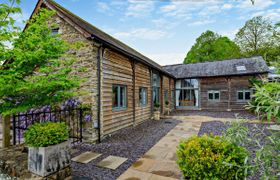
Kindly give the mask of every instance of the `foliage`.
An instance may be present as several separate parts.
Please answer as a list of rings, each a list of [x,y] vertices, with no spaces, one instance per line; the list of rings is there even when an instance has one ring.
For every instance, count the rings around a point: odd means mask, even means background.
[[[167,99],[165,102],[165,105],[169,106],[167,105],[169,105],[169,101]]]
[[[253,147],[254,150],[251,149],[250,154],[248,157],[248,163],[244,165],[245,170],[249,170],[252,175],[256,175],[262,179],[279,179],[280,175],[280,131],[275,132],[265,132],[267,128],[260,128],[257,126],[250,130],[254,133],[249,133],[249,129],[245,125],[245,121],[238,122],[232,122],[231,125],[223,136],[228,140],[235,143],[240,146],[247,147]],[[238,142],[236,138],[234,134],[238,135]]]
[[[50,28],[58,25],[54,24],[48,24],[50,19],[54,14],[54,12],[42,8],[28,23],[26,29],[22,32],[16,34],[12,33],[14,28],[12,26],[14,21],[10,16],[7,23],[1,26],[0,39],[0,43],[4,44],[7,39],[12,43],[12,48],[4,48],[0,57],[0,61],[6,62],[0,69],[0,111],[2,115],[12,114],[18,112],[23,112],[29,109],[55,104],[64,101],[77,94],[70,91],[70,90],[79,86],[79,79],[71,73],[71,66],[75,60],[74,55],[69,54],[70,50],[75,49],[75,45],[72,46],[61,39],[59,35],[53,35]],[[1,13],[8,14],[10,10],[2,9],[1,7]],[[6,38],[5,31],[9,34],[9,38]],[[0,17],[5,16],[1,14]]]
[[[246,149],[235,144],[219,136],[210,136],[204,135],[201,137],[194,136],[180,143],[177,150],[178,161],[177,162],[183,174],[186,178],[195,179],[240,179],[245,177],[244,171],[243,167],[246,162],[246,158],[248,154]]]
[[[280,122],[280,83],[276,82],[270,82],[261,86],[257,85],[255,85],[256,92],[254,93],[252,101],[248,103],[247,109],[251,109],[252,110],[256,113],[262,116],[262,118],[267,118],[270,122],[275,117],[276,121]]]
[[[257,16],[246,22],[244,26],[240,29],[238,33],[236,34],[235,41],[240,47],[243,56],[253,56],[260,55],[264,57],[268,62],[280,60],[280,54],[279,47],[280,49],[279,38],[279,32],[276,27],[269,20],[264,18],[261,16]]]
[[[160,107],[160,104],[159,103],[155,103],[154,105],[155,111],[158,111]]]
[[[200,35],[196,40],[196,42],[192,47],[190,51],[187,54],[184,61],[185,64],[191,63],[208,61],[215,60],[222,60],[241,57],[240,56],[240,50],[238,46],[232,41],[228,38],[227,37],[223,37],[213,32],[208,30]]]
[[[46,147],[51,145],[55,145],[65,141],[69,139],[69,134],[68,129],[65,123],[60,123],[48,122],[46,123],[37,123],[29,127],[24,134],[25,142],[29,147]]]

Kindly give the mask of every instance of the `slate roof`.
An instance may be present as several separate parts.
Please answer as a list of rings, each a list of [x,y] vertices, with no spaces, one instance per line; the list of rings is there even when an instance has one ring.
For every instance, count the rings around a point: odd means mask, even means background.
[[[186,64],[181,64],[165,66],[163,68],[167,71],[172,74],[177,78],[193,78],[206,77],[225,76],[248,75],[266,73],[268,73],[269,69],[266,63],[262,57],[258,56],[256,57],[237,59],[233,59],[221,61],[212,61],[200,63]],[[242,70],[238,71],[236,66],[245,66],[246,70]]]
[[[173,77],[172,75],[167,72],[158,64],[149,58],[145,56],[118,40],[111,36],[94,26],[84,20],[78,16],[72,13],[71,12],[52,0],[44,0],[43,2],[48,5],[48,4],[55,8],[55,10],[61,13],[72,21],[78,26],[87,32],[92,35],[93,38],[119,51],[128,55],[136,60],[137,60],[154,68],[157,70],[162,72],[168,75]]]

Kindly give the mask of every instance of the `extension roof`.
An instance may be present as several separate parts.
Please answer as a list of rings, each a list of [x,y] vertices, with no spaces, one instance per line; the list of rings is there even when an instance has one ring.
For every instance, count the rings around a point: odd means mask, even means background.
[[[74,27],[75,28],[83,33],[86,37],[87,38],[91,38],[96,40],[104,45],[109,47],[134,59],[143,63],[165,74],[174,78],[174,76],[165,71],[161,66],[152,60],[138,52],[137,51],[118,40],[111,36],[94,26],[84,20],[78,16],[74,14],[57,3],[52,0],[38,0],[36,7],[33,12],[32,15],[37,12],[40,7],[45,6],[51,9],[56,11],[60,17],[66,20],[71,23]]]
[[[269,69],[266,63],[262,57],[258,56],[256,57],[245,58],[239,59],[234,59],[219,61],[212,61],[200,63],[186,64],[181,64],[165,66],[163,68],[167,71],[172,74],[177,78],[194,78],[205,77],[226,76],[249,75],[268,73]]]

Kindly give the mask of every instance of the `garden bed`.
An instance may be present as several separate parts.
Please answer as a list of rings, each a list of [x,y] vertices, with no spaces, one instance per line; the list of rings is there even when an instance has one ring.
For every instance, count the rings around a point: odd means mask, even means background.
[[[79,144],[72,148],[76,148],[79,152],[73,154],[76,156],[86,151],[91,151],[99,153],[103,155],[87,164],[83,164],[72,162],[73,173],[74,179],[78,179],[82,177],[86,177],[90,179],[101,179],[108,180],[115,179],[121,175],[125,171],[139,158],[143,155],[155,144],[172,129],[180,122],[176,120],[161,120],[159,121],[149,120],[135,127],[130,127],[119,131],[106,140],[99,144],[94,145],[84,144]],[[118,156],[128,158],[124,163],[115,170],[97,167],[96,164],[100,161],[110,155]]]
[[[267,129],[271,124],[260,123],[254,124],[256,123],[246,123],[243,125],[249,129],[248,136],[250,138],[256,137],[256,136],[260,136],[260,145],[262,145],[266,143],[266,141],[265,137],[270,135],[274,132],[276,132],[277,131]],[[204,134],[211,134],[221,136],[230,126],[230,124],[219,121],[213,121],[209,122],[204,122],[202,123],[199,131],[198,136],[202,136]],[[258,148],[258,147],[248,143],[245,148],[250,152],[251,152],[254,157],[256,155],[254,154]],[[248,177],[247,179],[252,180],[260,179],[260,177],[259,173],[258,173],[253,176]],[[262,132],[261,137],[260,134],[260,132]]]

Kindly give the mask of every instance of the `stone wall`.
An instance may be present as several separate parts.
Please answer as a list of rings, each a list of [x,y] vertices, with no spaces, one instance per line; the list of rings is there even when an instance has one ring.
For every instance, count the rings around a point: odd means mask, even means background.
[[[71,50],[68,52],[76,56],[76,60],[73,66],[73,74],[78,75],[81,79],[83,81],[78,91],[80,93],[79,100],[84,104],[90,105],[92,112],[92,122],[86,123],[85,124],[83,135],[83,139],[87,142],[93,142],[97,140],[97,130],[93,128],[93,124],[97,119],[97,113],[98,93],[97,86],[98,82],[97,69],[97,56],[98,46],[92,43],[93,41],[86,39],[84,35],[77,30],[63,19],[58,16],[53,16],[50,21],[50,25],[54,23],[58,25],[59,29],[59,33],[63,39],[67,41],[71,44],[73,44],[77,42],[82,43],[82,47],[78,49]]]

